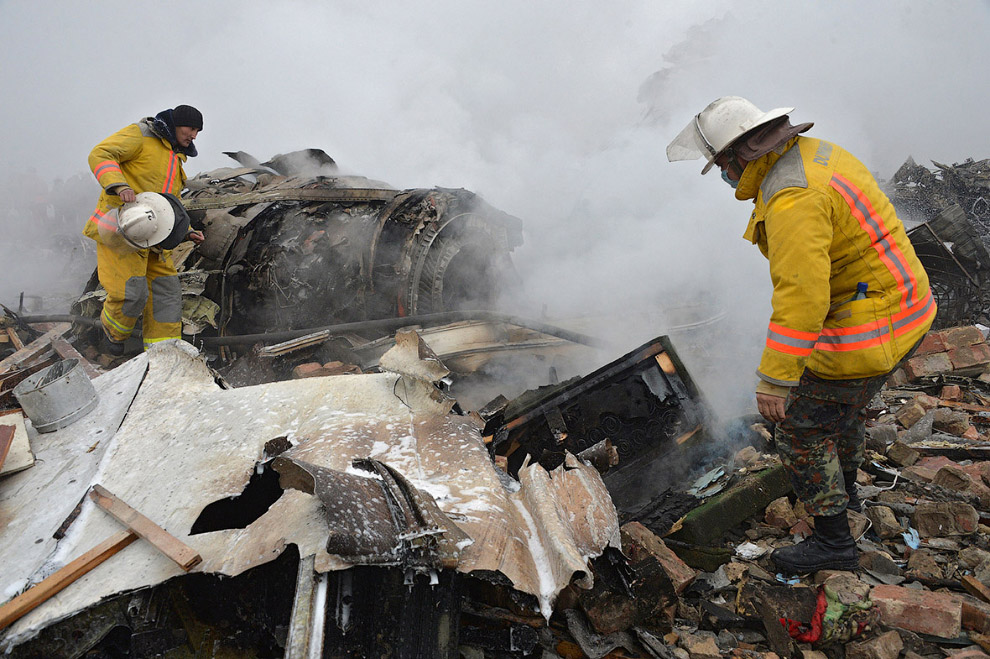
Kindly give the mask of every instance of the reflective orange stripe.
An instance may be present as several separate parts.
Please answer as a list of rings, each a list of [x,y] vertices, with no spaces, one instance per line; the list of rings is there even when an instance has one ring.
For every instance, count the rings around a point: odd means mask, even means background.
[[[176,170],[177,156],[174,152],[170,152],[170,159],[165,181],[162,191],[164,193],[170,193]]]
[[[115,232],[118,230],[118,226],[116,222],[109,222],[104,219],[109,212],[110,211],[102,213],[97,210],[88,220],[97,224],[101,228],[110,231]]]
[[[771,349],[793,355],[803,357],[809,356],[813,351],[818,337],[816,333],[791,329],[776,324],[771,322],[769,325],[766,344]]]
[[[906,264],[906,259],[896,244],[890,237],[889,231],[885,226],[881,216],[875,211],[868,197],[847,179],[836,172],[830,182],[831,187],[840,193],[850,207],[851,214],[855,217],[864,231],[870,238],[872,247],[893,277],[901,294],[901,305],[905,306],[910,302],[917,301],[917,282],[913,272]]]
[[[808,348],[789,345],[784,343],[781,343],[767,336],[766,346],[771,349],[788,354],[800,357],[808,357],[814,350],[814,346]]]
[[[94,174],[98,180],[103,174],[113,171],[121,172],[119,164],[114,161],[109,160],[99,163],[94,170]]]
[[[795,339],[815,341],[818,337],[818,333],[791,329],[771,322],[769,328],[771,332]]]

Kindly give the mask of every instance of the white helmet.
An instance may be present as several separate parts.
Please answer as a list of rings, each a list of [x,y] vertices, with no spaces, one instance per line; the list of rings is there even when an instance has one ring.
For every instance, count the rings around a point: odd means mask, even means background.
[[[705,156],[707,162],[701,173],[706,174],[712,167],[716,158],[744,134],[757,127],[790,113],[795,108],[777,108],[765,113],[748,100],[735,96],[726,96],[715,100],[697,115],[665,149],[669,161],[696,159]]]
[[[175,213],[167,198],[157,193],[143,192],[136,195],[135,201],[122,205],[118,211],[118,226],[120,235],[131,245],[140,249],[146,249],[157,245],[169,237],[175,224]]]

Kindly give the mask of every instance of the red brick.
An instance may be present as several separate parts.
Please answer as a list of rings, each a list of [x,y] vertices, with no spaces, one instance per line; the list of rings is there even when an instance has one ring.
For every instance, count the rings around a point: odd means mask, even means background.
[[[882,623],[889,626],[902,628],[918,633],[928,634],[944,638],[955,638],[961,633],[961,602],[950,594],[886,585],[878,585],[871,590],[870,597],[880,611]]]
[[[976,441],[980,440],[980,434],[975,426],[971,426],[960,436],[966,439],[973,441]]]
[[[904,428],[910,428],[922,418],[924,417],[926,411],[922,405],[916,401],[912,400],[904,404],[894,415]]]
[[[909,379],[903,368],[896,368],[889,376],[887,380],[887,386],[891,388],[897,388],[909,383]]]
[[[951,350],[947,353],[954,369],[962,369],[986,364],[990,363],[990,347],[985,343],[981,343],[974,345],[961,347]]]
[[[937,332],[947,350],[968,346],[984,342],[985,339],[981,331],[976,326],[963,326],[946,329]]]
[[[950,359],[947,353],[935,353],[911,358],[905,363],[904,368],[906,373],[911,380],[926,376],[935,375],[951,371],[953,367]]]
[[[681,594],[694,580],[696,576],[696,572],[679,558],[673,551],[669,549],[661,539],[640,523],[636,522],[629,522],[621,527],[621,541],[623,551],[633,563],[643,560],[649,556],[656,559],[670,579],[677,594]]]
[[[292,377],[296,379],[321,376],[325,374],[322,365],[314,362],[297,365],[292,372]]]
[[[940,394],[940,398],[951,401],[959,401],[962,397],[962,390],[960,386],[956,385],[944,385]]]
[[[914,398],[915,402],[919,403],[926,411],[938,408],[942,401],[937,397],[924,394],[919,394]]]
[[[915,353],[915,357],[934,353],[945,352],[947,349],[942,339],[941,333],[937,332],[928,332],[924,337]]]

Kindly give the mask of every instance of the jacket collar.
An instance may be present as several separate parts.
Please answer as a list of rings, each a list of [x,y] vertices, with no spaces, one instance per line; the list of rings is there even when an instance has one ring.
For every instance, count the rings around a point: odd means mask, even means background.
[[[783,154],[797,143],[798,137],[794,137],[779,148],[770,152],[748,163],[740,179],[734,196],[740,200],[755,199],[765,176]]]
[[[173,151],[184,154],[188,157],[195,157],[198,153],[194,143],[192,143],[187,147],[183,147],[177,143],[171,109],[160,111],[154,118],[150,117],[145,119],[152,131],[161,138],[169,143]]]

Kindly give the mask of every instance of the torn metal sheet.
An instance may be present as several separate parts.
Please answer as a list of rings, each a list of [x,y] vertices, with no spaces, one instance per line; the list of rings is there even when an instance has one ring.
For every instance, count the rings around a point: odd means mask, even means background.
[[[205,560],[193,570],[234,576],[275,558],[294,543],[303,557],[313,555],[318,572],[348,568],[354,562],[326,551],[329,533],[324,506],[318,497],[291,488],[248,526],[189,535],[196,520],[209,504],[241,494],[262,458],[267,441],[284,435],[294,446],[279,457],[355,475],[354,459],[374,458],[434,499],[440,511],[468,537],[457,542],[459,571],[501,571],[519,591],[538,597],[547,615],[557,592],[586,570],[584,559],[619,543],[617,517],[597,472],[575,461],[550,474],[535,464],[520,471],[521,484],[500,480],[475,422],[469,417],[448,414],[449,405],[425,394],[400,398],[395,390],[404,376],[392,373],[310,378],[223,390],[192,347],[183,342],[162,342],[140,358],[149,360],[147,374],[95,475],[69,459],[56,463],[64,479],[75,479],[81,495],[96,480],[199,553]],[[113,594],[163,582],[183,572],[146,542],[138,541],[92,571],[9,628],[3,642],[12,645],[49,624]],[[120,529],[117,523],[87,501],[47,565],[56,569]],[[9,544],[1,544],[0,559],[11,582],[37,581],[45,573],[38,567],[41,549],[19,548],[32,562],[14,563]],[[29,538],[49,537],[62,523],[57,514],[41,520],[24,511],[17,533]],[[23,511],[51,495],[34,491],[15,503]],[[406,377],[407,383],[435,390],[432,384]],[[66,501],[68,511],[79,500]]]
[[[27,422],[26,432],[37,460],[32,468],[0,478],[0,562],[4,567],[0,574],[0,597],[5,601],[12,598],[31,580],[39,580],[67,562],[55,557],[61,547],[54,536],[86,493],[91,483],[99,480],[104,458],[114,441],[114,436],[139,387],[148,365],[148,358],[141,354],[120,367],[92,380],[100,401],[92,412],[74,424],[54,432],[40,434]],[[0,422],[9,416],[0,416]]]

